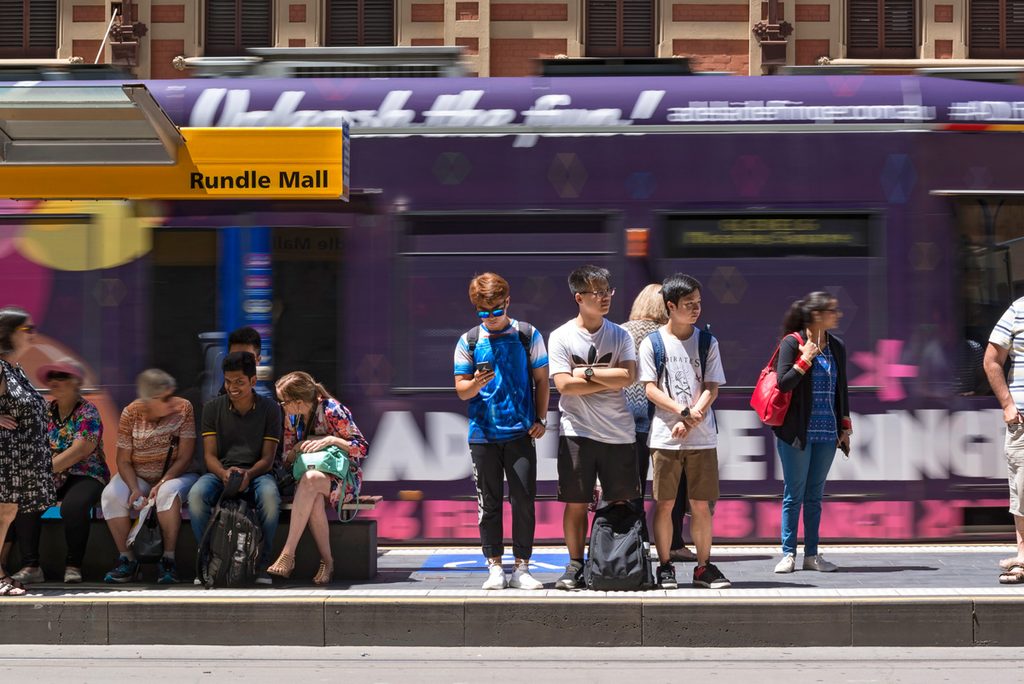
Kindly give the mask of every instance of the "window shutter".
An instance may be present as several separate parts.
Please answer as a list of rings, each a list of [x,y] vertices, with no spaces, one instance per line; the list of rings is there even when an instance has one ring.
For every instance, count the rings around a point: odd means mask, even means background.
[[[361,45],[368,46],[391,46],[395,44],[394,35],[394,0],[360,0],[363,7],[361,26],[362,30]]]
[[[588,56],[617,56],[619,49],[619,31],[620,25],[618,0],[589,0],[587,4],[586,23],[586,52]]]
[[[983,53],[995,56],[1001,48],[1000,31],[1000,0],[970,0],[969,6],[970,57],[982,57]]]
[[[272,0],[206,0],[206,54],[224,56],[244,54],[246,48],[272,46]]]
[[[884,39],[885,57],[894,58],[904,57],[909,58],[915,57],[916,50],[914,16],[914,0],[884,0]]]
[[[268,0],[239,0],[240,8],[240,52],[244,51],[244,48],[259,47],[272,47],[272,2]]]
[[[1005,0],[1005,56],[1019,58],[1024,55],[1024,0]]]
[[[857,58],[912,58],[916,56],[915,21],[914,0],[848,0],[848,25],[847,56]]]
[[[230,55],[238,53],[238,9],[236,0],[206,0],[206,21],[205,32],[206,36],[205,55]]]
[[[1024,57],[1024,0],[969,0],[969,58],[1003,59]]]
[[[357,46],[359,42],[359,10],[358,3],[353,0],[328,0],[328,10],[326,44],[330,46]]]
[[[654,7],[653,0],[622,0],[622,45],[621,56],[634,56],[639,57],[654,56],[655,52],[654,41]]]
[[[849,0],[848,9],[848,57],[866,57],[866,52],[876,52],[879,47],[879,11],[879,0]]]
[[[27,48],[45,51],[45,57],[55,57],[57,48],[57,27],[58,21],[56,0],[29,0],[29,32]],[[7,26],[1,17],[0,26]]]
[[[9,50],[22,51],[24,44],[23,0],[0,0],[0,27],[4,27],[0,32],[0,50]]]

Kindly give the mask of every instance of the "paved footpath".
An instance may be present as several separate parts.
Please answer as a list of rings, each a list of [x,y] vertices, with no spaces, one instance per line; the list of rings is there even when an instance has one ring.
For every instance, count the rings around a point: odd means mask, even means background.
[[[371,646],[609,645],[624,646],[1024,646],[1018,618],[1024,606],[1024,586],[999,586],[996,561],[1013,553],[1011,545],[823,546],[822,553],[841,568],[836,574],[799,571],[784,576],[772,573],[778,554],[776,547],[734,546],[716,547],[712,558],[733,582],[731,590],[708,590],[687,586],[693,563],[677,563],[680,590],[642,592],[562,592],[550,588],[566,563],[565,548],[537,548],[533,559],[534,573],[549,588],[539,591],[484,591],[479,588],[484,578],[483,562],[476,548],[381,548],[378,576],[371,582],[338,583],[323,589],[297,578],[266,588],[207,591],[187,584],[168,587],[140,584],[123,586],[40,584],[27,597],[0,599],[0,641],[28,643],[172,644],[176,643]]]

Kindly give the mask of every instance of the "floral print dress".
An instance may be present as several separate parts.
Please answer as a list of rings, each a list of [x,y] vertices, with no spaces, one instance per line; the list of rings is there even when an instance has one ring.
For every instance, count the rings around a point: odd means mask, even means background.
[[[311,430],[304,430],[303,420],[299,419],[295,425],[286,415],[284,430],[284,454],[293,450],[298,442],[325,436],[335,436],[349,441],[354,449],[350,449],[350,459],[355,467],[356,480],[360,487],[362,482],[362,462],[368,452],[368,444],[356,424],[349,409],[333,398],[324,398],[317,406]],[[354,492],[350,485],[341,501],[348,501],[353,498]]]
[[[0,428],[0,503],[13,503],[18,505],[19,511],[28,513],[44,510],[55,503],[55,492],[52,468],[52,457],[47,435],[47,402],[33,386],[21,368],[0,358],[0,373],[6,383],[6,392],[0,396],[0,415],[10,415],[17,421],[17,427],[14,431]]]

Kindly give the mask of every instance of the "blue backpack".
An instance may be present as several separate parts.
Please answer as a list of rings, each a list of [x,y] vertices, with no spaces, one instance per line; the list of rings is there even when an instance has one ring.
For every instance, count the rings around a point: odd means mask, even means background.
[[[663,339],[659,329],[654,331],[648,336],[652,343],[655,360],[656,378],[655,382],[659,388],[666,369],[666,351]],[[698,353],[701,371],[701,379],[705,378],[707,358],[711,345],[714,338],[710,331],[710,325],[706,325],[704,329],[698,329]],[[653,419],[655,412],[655,404],[648,400],[648,424]],[[716,425],[717,432],[717,420]]]

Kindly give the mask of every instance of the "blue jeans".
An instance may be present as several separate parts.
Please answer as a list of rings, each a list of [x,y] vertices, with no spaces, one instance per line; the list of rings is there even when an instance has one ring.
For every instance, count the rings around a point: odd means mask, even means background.
[[[279,522],[281,499],[274,476],[269,473],[257,477],[241,496],[253,504],[263,535],[261,562],[264,567],[268,564],[275,534]],[[201,541],[210,520],[212,509],[216,504],[224,488],[224,484],[220,478],[210,472],[201,476],[189,492],[189,510],[191,526],[197,542]]]
[[[784,490],[781,533],[783,554],[795,554],[801,505],[803,509],[805,556],[813,556],[818,554],[819,530],[821,515],[821,505],[826,479],[835,455],[836,442],[809,443],[802,451],[779,439],[777,443],[784,476]]]

